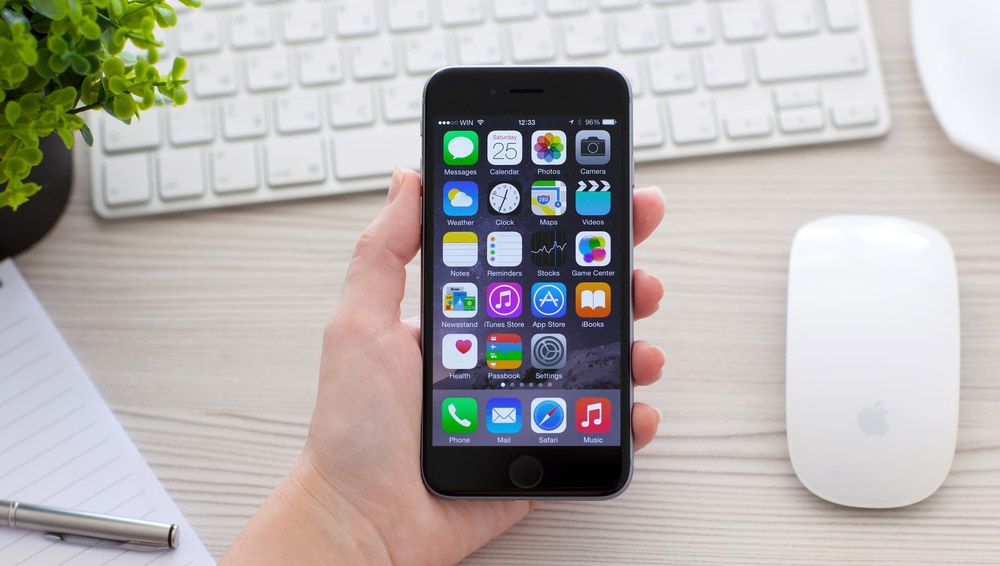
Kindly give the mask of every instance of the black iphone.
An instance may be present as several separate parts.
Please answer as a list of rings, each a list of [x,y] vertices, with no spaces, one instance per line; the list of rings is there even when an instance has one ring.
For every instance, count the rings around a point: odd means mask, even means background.
[[[625,489],[631,476],[631,375],[632,167],[630,87],[619,72],[603,67],[523,67],[469,68],[453,67],[435,73],[425,87],[423,122],[423,170],[422,341],[423,353],[422,474],[428,489],[445,497],[555,498],[611,498]]]

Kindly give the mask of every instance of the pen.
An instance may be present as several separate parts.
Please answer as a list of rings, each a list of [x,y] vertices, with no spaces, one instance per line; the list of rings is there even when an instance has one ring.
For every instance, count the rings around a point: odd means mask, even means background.
[[[151,551],[177,547],[178,542],[178,525],[166,524],[28,504],[12,501],[0,500],[0,526],[5,516],[7,527],[41,532],[51,539],[71,543],[131,550]]]

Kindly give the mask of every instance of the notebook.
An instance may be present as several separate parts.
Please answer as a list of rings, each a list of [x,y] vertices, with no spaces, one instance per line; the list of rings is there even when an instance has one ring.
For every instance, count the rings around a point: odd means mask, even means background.
[[[74,564],[181,566],[215,564],[213,559],[136,449],[52,323],[11,260],[0,262],[0,499],[179,524],[179,544],[177,549],[153,552],[127,551],[54,542],[38,533],[0,527],[0,563],[6,566]]]

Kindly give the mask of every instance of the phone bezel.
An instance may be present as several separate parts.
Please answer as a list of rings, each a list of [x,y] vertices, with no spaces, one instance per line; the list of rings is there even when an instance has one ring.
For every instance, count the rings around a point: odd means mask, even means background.
[[[628,82],[618,71],[604,67],[449,67],[432,74],[425,85],[422,130],[422,173],[425,190],[422,213],[424,220],[433,217],[439,200],[427,188],[437,181],[425,165],[440,157],[432,125],[440,116],[545,115],[595,116],[615,118],[620,124],[618,143],[627,143],[626,151],[618,153],[621,170],[626,172],[628,193],[626,260],[616,281],[619,288],[626,289],[629,295],[614,304],[628,304],[629,315],[622,320],[622,359],[621,393],[620,438],[620,446],[449,447],[432,445],[433,396],[431,373],[434,356],[424,356],[422,382],[423,395],[421,425],[421,472],[428,489],[443,497],[529,499],[556,498],[610,498],[622,492],[631,480],[632,462],[631,412],[632,400],[631,359],[632,328],[632,192],[633,184],[631,94]],[[435,246],[425,221],[422,229],[421,288],[422,351],[434,351],[427,322],[434,321],[432,275]],[[517,488],[508,477],[508,463],[525,454],[541,460],[545,474],[538,486],[530,489]]]

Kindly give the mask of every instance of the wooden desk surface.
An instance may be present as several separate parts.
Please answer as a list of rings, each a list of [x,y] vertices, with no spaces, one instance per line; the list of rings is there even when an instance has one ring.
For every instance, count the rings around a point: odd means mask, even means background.
[[[911,58],[906,1],[872,0],[894,125],[887,138],[870,142],[643,165],[636,169],[639,184],[660,184],[669,196],[664,227],[638,251],[636,263],[665,279],[668,294],[660,314],[636,325],[637,336],[665,346],[669,358],[663,383],[639,392],[637,397],[662,409],[665,419],[658,438],[636,461],[635,478],[627,494],[609,503],[550,503],[472,557],[474,563],[637,562],[655,563],[838,562],[995,562],[1000,559],[1000,204],[1000,167],[972,158],[950,145],[929,111]],[[80,152],[71,208],[53,234],[16,261],[146,458],[214,554],[220,557],[247,519],[292,464],[303,443],[314,397],[322,325],[338,293],[355,237],[385,199],[379,194],[119,222],[99,221],[89,208],[86,155]],[[791,235],[806,220],[833,213],[875,213],[905,216],[937,226],[950,238],[957,255],[962,299],[963,372],[958,450],[950,477],[935,496],[909,509],[872,512],[840,508],[817,499],[800,486],[787,459],[783,413],[786,262]],[[412,264],[404,313],[417,312],[418,268]]]

